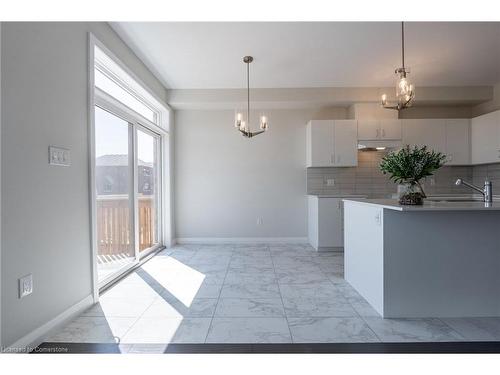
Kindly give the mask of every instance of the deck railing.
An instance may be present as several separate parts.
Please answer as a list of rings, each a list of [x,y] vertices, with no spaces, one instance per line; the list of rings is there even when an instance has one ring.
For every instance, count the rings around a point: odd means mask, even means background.
[[[97,198],[97,221],[98,255],[127,254],[132,257],[134,252],[131,241],[130,204],[128,195],[102,195]],[[139,198],[138,206],[139,230],[139,249],[141,251],[150,247],[155,243],[155,227],[154,196],[143,196]]]

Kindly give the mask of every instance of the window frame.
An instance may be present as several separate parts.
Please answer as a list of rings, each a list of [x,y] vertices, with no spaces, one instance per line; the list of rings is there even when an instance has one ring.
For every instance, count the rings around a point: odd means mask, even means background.
[[[133,181],[132,211],[133,219],[133,236],[135,251],[135,261],[130,266],[124,267],[124,273],[128,269],[136,266],[144,258],[164,247],[173,245],[172,227],[171,197],[172,175],[170,157],[172,148],[169,130],[172,114],[170,107],[160,99],[104,45],[93,34],[89,33],[88,93],[89,143],[90,207],[90,217],[92,260],[93,292],[94,301],[99,302],[99,290],[117,278],[121,273],[112,277],[99,282],[97,268],[98,243],[97,242],[96,223],[95,158],[95,105],[127,121],[131,126],[131,135],[130,139],[133,163],[132,167]],[[141,252],[139,251],[138,236],[138,194],[137,129],[146,130],[159,138],[158,149],[158,164],[157,179],[158,183],[157,212],[158,225],[157,230],[158,244]],[[156,123],[149,120],[120,101],[95,86],[95,68],[105,74],[112,74],[111,79],[121,87],[157,114]],[[140,88],[144,96],[138,93],[125,82],[95,60],[95,47],[97,47],[133,81],[133,85]]]

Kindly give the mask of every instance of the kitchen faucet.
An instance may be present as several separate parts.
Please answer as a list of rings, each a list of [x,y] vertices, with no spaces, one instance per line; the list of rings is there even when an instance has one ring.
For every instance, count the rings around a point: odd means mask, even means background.
[[[492,185],[491,181],[486,180],[484,183],[483,189],[465,181],[460,178],[456,180],[455,185],[459,186],[463,184],[464,185],[470,187],[470,188],[479,192],[483,195],[483,201],[487,203],[491,203],[492,201]]]

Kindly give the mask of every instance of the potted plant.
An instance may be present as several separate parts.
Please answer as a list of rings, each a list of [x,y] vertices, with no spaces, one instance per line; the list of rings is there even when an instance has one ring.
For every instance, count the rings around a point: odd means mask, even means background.
[[[412,148],[407,145],[398,151],[391,152],[382,158],[380,165],[380,170],[385,174],[390,174],[390,179],[399,184],[404,184],[404,190],[399,199],[400,204],[405,205],[419,205],[423,204],[423,200],[426,196],[420,181],[421,179],[432,175],[438,169],[444,165],[446,157],[443,153],[432,150],[428,150],[427,146],[420,147],[416,146]]]

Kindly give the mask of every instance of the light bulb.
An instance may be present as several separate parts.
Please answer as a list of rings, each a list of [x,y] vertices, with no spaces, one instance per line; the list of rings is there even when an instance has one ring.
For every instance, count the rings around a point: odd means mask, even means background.
[[[386,105],[387,103],[387,95],[385,94],[383,94],[381,98],[382,102],[382,105]]]
[[[241,127],[242,117],[243,119],[242,113],[239,113],[239,112],[235,114],[235,126],[236,128],[240,128]]]
[[[260,127],[262,130],[266,130],[268,127],[267,121],[267,117],[264,115],[262,115],[260,119]]]
[[[399,80],[398,87],[399,95],[405,95],[408,93],[409,89],[409,85],[407,79],[404,77],[403,77]]]

